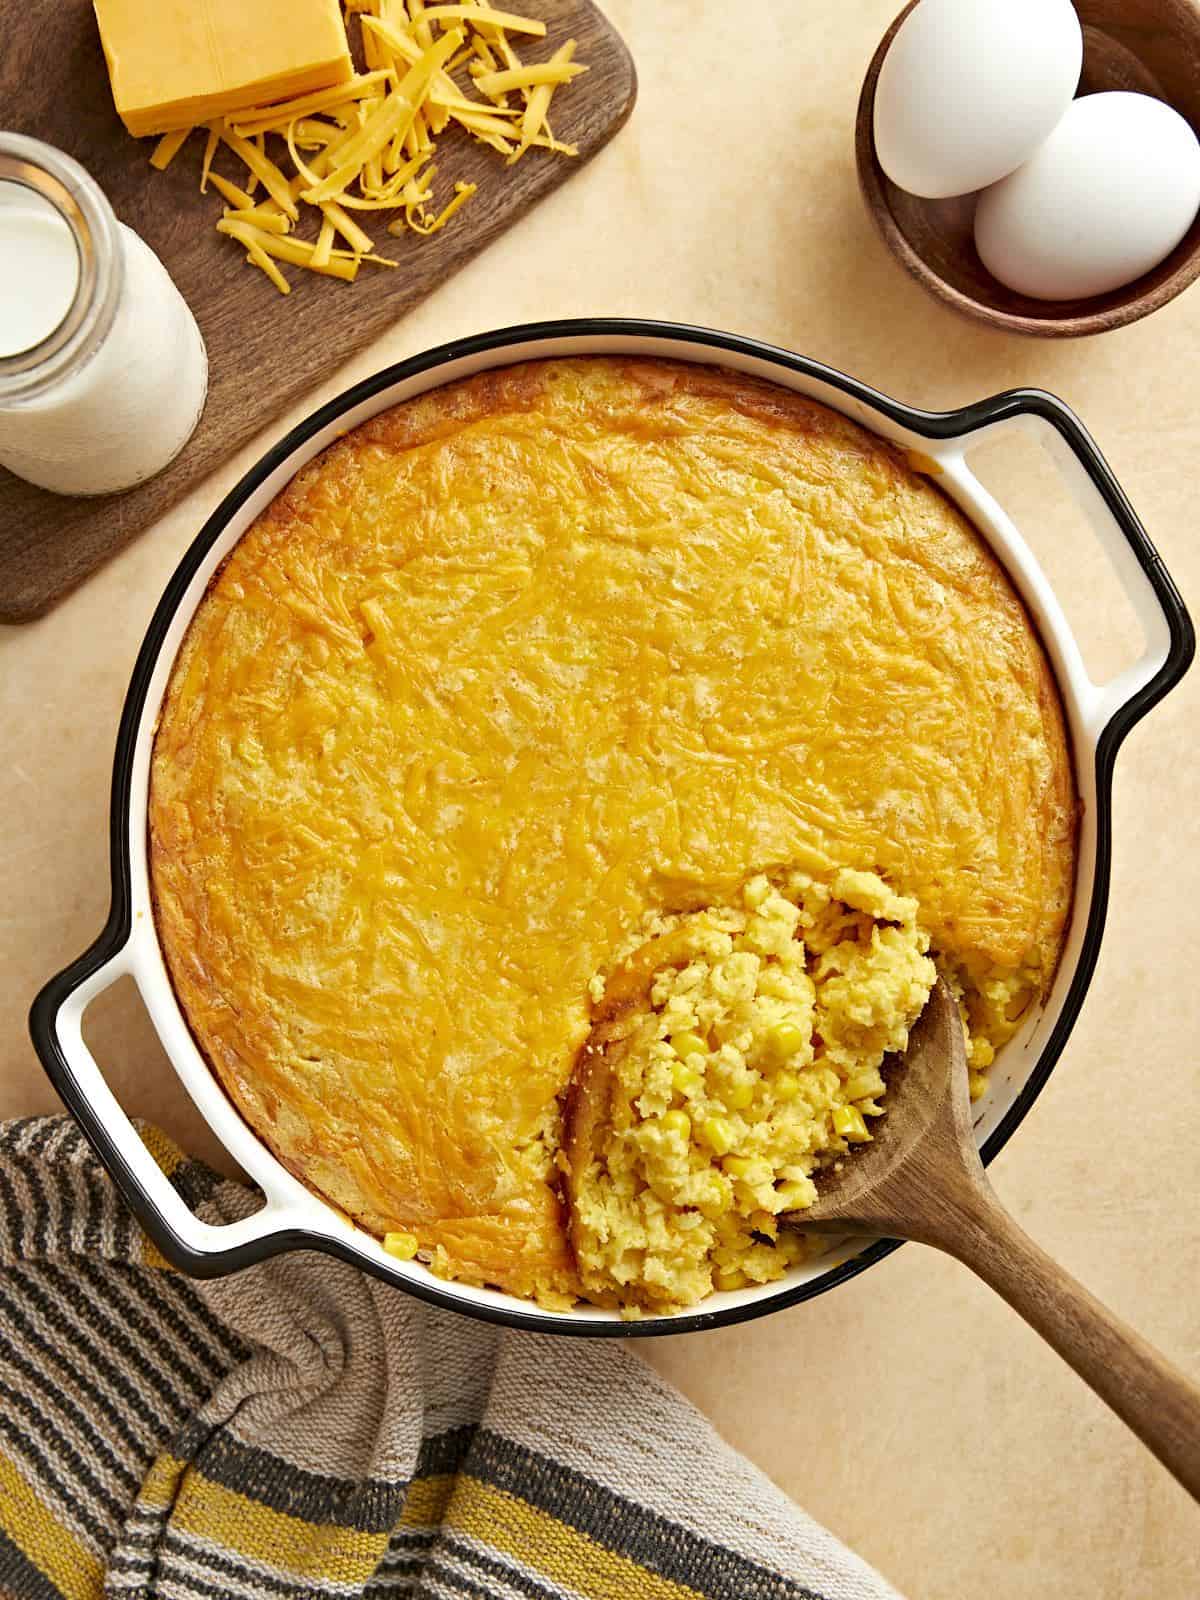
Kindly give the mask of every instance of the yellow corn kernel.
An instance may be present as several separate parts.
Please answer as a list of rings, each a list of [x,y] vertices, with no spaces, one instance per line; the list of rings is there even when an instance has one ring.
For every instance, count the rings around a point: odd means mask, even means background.
[[[861,1111],[854,1105],[840,1105],[833,1110],[833,1124],[836,1132],[851,1143],[869,1142],[871,1138]]]
[[[796,1074],[787,1070],[777,1073],[772,1082],[776,1098],[784,1102],[789,1102],[797,1096],[800,1090],[800,1079]]]
[[[744,1241],[744,1231],[743,1220],[740,1216],[724,1213],[715,1219],[717,1237],[721,1243],[719,1249],[713,1253],[717,1266],[727,1259],[729,1248],[740,1248]],[[726,1252],[723,1257],[722,1250]]]
[[[696,1033],[688,1031],[673,1035],[670,1042],[677,1055],[682,1059],[697,1053],[704,1054],[707,1050],[705,1043]]]
[[[768,1031],[767,1042],[773,1054],[780,1059],[787,1059],[801,1050],[808,1041],[807,1036],[802,1028],[794,1023],[785,1021],[777,1024]]]
[[[752,1182],[762,1170],[763,1164],[750,1155],[726,1155],[725,1160],[722,1164],[731,1178],[741,1178],[741,1182]]]
[[[383,1242],[384,1249],[390,1255],[404,1261],[412,1260],[416,1255],[418,1248],[418,1240],[412,1233],[399,1231],[385,1234]]]
[[[853,1102],[871,1098],[878,1093],[883,1092],[884,1085],[879,1073],[872,1072],[857,1075],[846,1082],[844,1089],[845,1100]]]
[[[982,1036],[969,1040],[968,1057],[971,1066],[978,1070],[984,1070],[994,1062],[995,1056],[995,1050],[990,1042]]]
[[[732,1186],[724,1175],[714,1170],[704,1174],[704,1181],[702,1185],[697,1185],[696,1205],[703,1215],[710,1218],[720,1215],[729,1210],[733,1200]]]
[[[694,1094],[703,1080],[703,1075],[699,1072],[689,1063],[681,1059],[675,1061],[672,1066],[671,1073],[673,1088],[685,1096]]]
[[[812,1185],[806,1182],[792,1181],[778,1185],[775,1192],[780,1204],[780,1212],[789,1212],[806,1208],[812,1202]]]
[[[659,1120],[660,1125],[664,1132],[677,1135],[686,1141],[691,1137],[691,1120],[683,1110],[672,1109],[665,1112]]]
[[[723,1093],[723,1097],[727,1106],[732,1110],[741,1111],[746,1109],[752,1104],[755,1097],[755,1087],[753,1083],[746,1082],[733,1085]]]
[[[736,1141],[735,1130],[726,1118],[711,1116],[704,1120],[699,1130],[701,1139],[717,1156],[723,1156],[733,1148]]]
[[[746,1287],[749,1281],[744,1273],[737,1269],[717,1270],[714,1279],[714,1287],[721,1291],[732,1291]]]

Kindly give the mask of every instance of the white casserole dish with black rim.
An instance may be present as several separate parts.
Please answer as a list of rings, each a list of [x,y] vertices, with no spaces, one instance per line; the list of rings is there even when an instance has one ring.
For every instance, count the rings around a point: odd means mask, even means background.
[[[896,1249],[896,1241],[855,1242],[793,1270],[782,1282],[712,1296],[693,1314],[628,1321],[598,1307],[555,1313],[498,1291],[440,1280],[418,1262],[404,1263],[289,1173],[236,1112],[193,1040],[170,983],[156,933],[147,860],[147,800],[154,731],[173,660],[212,575],[245,530],[299,469],[340,434],[392,405],[485,369],[525,360],[599,354],[659,357],[719,365],[803,393],[936,464],[938,485],[970,519],[1005,568],[1041,634],[1065,707],[1082,807],[1074,912],[1052,991],[997,1058],[975,1130],[986,1162],[1011,1138],[1042,1088],[1079,1013],[1096,963],[1108,896],[1112,763],[1125,734],[1181,679],[1194,654],[1194,631],[1178,592],[1114,476],[1079,420],[1062,402],[1038,390],[1011,391],[952,412],[932,413],[907,407],[817,362],[746,338],[682,325],[619,319],[590,319],[518,326],[446,345],[381,371],[319,409],[264,455],[216,509],[181,562],[156,609],[133,671],[117,740],[111,806],[112,907],[106,927],[93,946],[47,984],[34,1002],[30,1031],[47,1072],[141,1224],[168,1260],[190,1276],[214,1277],[295,1248],[317,1249],[349,1261],[427,1301],[514,1327],[589,1336],[680,1333],[728,1325],[794,1304],[832,1288]],[[1092,683],[1056,596],[1011,518],[971,473],[965,458],[986,436],[1021,428],[1048,449],[1091,520],[1141,620],[1146,646],[1136,664],[1106,685]],[[126,974],[133,977],[175,1071],[214,1133],[266,1196],[262,1210],[238,1222],[216,1226],[194,1215],[164,1175],[110,1090],[82,1037],[82,1015],[94,997]]]

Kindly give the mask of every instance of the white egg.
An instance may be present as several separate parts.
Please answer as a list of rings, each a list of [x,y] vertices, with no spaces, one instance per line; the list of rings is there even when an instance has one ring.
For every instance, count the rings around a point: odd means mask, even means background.
[[[1071,0],[921,0],[899,29],[885,56],[877,83],[874,114],[874,137],[879,164],[894,183],[919,197],[940,198],[964,194],[996,182],[1024,162],[1054,127],[1075,93],[1082,65],[1082,34]]]
[[[1163,260],[1186,234],[1200,208],[1200,144],[1188,123],[1173,109],[1155,98],[1127,92],[1109,92],[1086,96],[1073,103],[1056,128],[1026,164],[980,196],[975,219],[975,245],[986,268],[1007,287],[1038,300],[1069,300],[1102,294],[1134,280]]]

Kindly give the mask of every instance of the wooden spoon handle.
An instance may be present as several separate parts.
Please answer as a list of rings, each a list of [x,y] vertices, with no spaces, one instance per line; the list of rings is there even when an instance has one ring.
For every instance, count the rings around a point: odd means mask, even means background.
[[[966,1218],[960,1214],[958,1227],[929,1241],[958,1258],[999,1293],[1077,1372],[1135,1433],[1196,1500],[1200,1501],[1200,1389],[1065,1271],[1015,1223],[986,1183],[976,1189]]]

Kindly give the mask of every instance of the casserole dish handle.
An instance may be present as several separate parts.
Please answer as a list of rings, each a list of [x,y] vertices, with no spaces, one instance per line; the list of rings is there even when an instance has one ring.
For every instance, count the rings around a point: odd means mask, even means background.
[[[142,1227],[169,1262],[192,1277],[215,1277],[292,1247],[297,1233],[283,1196],[266,1190],[266,1204],[250,1216],[225,1224],[210,1224],[194,1214],[113,1094],[82,1035],[83,1014],[92,1001],[125,975],[137,977],[129,940],[106,960],[102,954],[107,935],[94,948],[48,983],[35,1000],[30,1019],[32,1036],[54,1086],[78,1122]]]
[[[1181,597],[1135,511],[1097,445],[1073,411],[1054,396],[1039,390],[1009,391],[957,414],[968,445],[976,446],[985,434],[1015,426],[1034,437],[1050,456],[1096,532],[1137,615],[1146,645],[1139,659],[1104,685],[1094,685],[1088,717],[1096,736],[1104,736],[1111,753],[1130,728],[1182,678],[1193,658],[1195,645],[1194,630]]]

